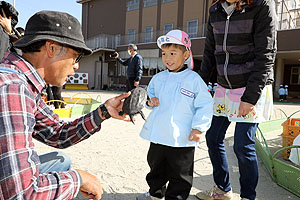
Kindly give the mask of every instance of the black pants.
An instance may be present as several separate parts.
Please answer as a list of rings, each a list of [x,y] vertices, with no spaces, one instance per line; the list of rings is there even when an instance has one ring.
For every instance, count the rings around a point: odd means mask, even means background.
[[[127,77],[126,82],[126,90],[127,92],[130,91],[135,88],[134,84],[135,80],[135,77]]]
[[[150,187],[149,192],[152,196],[159,198],[165,197],[165,200],[186,200],[188,197],[192,186],[193,178],[194,157],[195,147],[184,147],[180,148],[172,147],[151,143],[150,146],[147,157],[148,163],[150,167],[150,172],[147,174],[146,179],[149,186]],[[165,186],[168,182],[168,187]]]

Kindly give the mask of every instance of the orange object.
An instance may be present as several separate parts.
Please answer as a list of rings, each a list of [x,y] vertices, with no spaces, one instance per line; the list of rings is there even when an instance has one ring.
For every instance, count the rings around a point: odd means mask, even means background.
[[[300,119],[294,118],[289,118],[289,119],[282,123],[283,130],[282,137],[282,146],[284,147],[293,145],[293,142],[296,137],[300,134]],[[283,157],[285,160],[289,160],[289,157],[291,149],[288,149],[283,151]]]

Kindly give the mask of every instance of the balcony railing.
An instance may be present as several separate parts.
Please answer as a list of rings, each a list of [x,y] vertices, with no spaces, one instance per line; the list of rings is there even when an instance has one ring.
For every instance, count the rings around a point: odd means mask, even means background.
[[[291,29],[300,28],[300,4],[299,0],[275,0],[276,2],[276,9],[279,25],[279,30]]]
[[[86,40],[86,45],[90,48],[95,50],[96,49],[102,48],[111,49],[116,49],[118,46],[127,45],[130,43],[140,44],[143,43],[147,43],[156,42],[157,38],[162,35],[166,34],[166,32],[161,30],[157,31],[149,32],[146,33],[144,32],[133,35],[113,35],[101,34]],[[205,36],[205,26],[207,25],[202,25],[197,27],[197,32],[191,33],[189,34],[191,39],[192,38],[203,37]],[[182,30],[183,30],[187,32],[187,27],[182,27],[184,28],[176,28]]]

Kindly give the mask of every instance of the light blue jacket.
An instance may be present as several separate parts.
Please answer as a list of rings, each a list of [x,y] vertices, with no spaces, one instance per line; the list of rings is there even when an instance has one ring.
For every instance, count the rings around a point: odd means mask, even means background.
[[[188,139],[192,129],[198,129],[203,133],[210,128],[213,112],[213,100],[205,83],[197,73],[188,69],[185,70],[180,72],[170,72],[166,70],[155,75],[150,82],[147,90],[150,98],[155,97],[159,98],[160,106],[156,107],[152,107],[152,111],[149,115],[141,131],[140,136],[145,139],[150,141],[150,142],[173,147],[186,147],[197,146],[198,142],[190,141]]]

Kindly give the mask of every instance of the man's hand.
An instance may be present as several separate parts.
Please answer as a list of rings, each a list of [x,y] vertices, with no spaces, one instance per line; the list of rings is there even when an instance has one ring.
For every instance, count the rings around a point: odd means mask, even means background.
[[[134,85],[136,88],[139,84],[139,81],[134,81]]]
[[[11,34],[12,32],[11,20],[11,16],[7,17],[2,7],[1,9],[2,15],[0,15],[0,24],[4,29],[7,33]]]
[[[95,176],[85,171],[79,170],[81,169],[76,169],[76,171],[80,174],[82,182],[80,189],[80,191],[86,199],[88,196],[90,200],[100,200],[103,193],[102,187],[100,182],[98,178]]]
[[[157,97],[152,97],[151,100],[149,100],[147,104],[152,107],[155,106],[159,106],[160,105],[159,100]]]
[[[117,59],[119,56],[118,52],[115,52],[116,56],[113,58]]]
[[[189,137],[189,141],[194,141],[199,142],[201,137],[202,132],[196,129],[192,129],[192,130]]]
[[[129,96],[130,96],[130,92],[126,93],[124,93],[118,96],[111,98],[107,100],[106,100],[104,104],[108,111],[108,112],[111,116],[113,118],[130,122],[130,119],[127,114],[119,115],[120,110],[121,111],[122,111],[123,103],[123,101],[121,101]],[[100,108],[98,108],[98,112],[101,117],[101,112]]]
[[[246,102],[241,101],[239,108],[238,115],[238,117],[244,117],[250,113],[250,112],[254,110],[254,105],[251,104]]]

